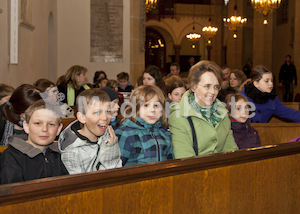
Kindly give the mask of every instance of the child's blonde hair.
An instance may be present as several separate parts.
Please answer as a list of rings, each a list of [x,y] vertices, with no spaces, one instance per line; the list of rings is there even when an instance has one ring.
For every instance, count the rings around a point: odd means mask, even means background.
[[[110,100],[110,99],[107,93],[97,88],[92,88],[94,89],[90,89],[82,91],[78,96],[76,102],[76,104],[78,111],[84,114],[86,114],[87,110],[87,106],[92,104],[92,102],[97,101],[99,101],[103,103],[108,102],[109,104]]]
[[[30,119],[34,113],[36,111],[42,109],[47,109],[53,111],[57,116],[57,120],[59,125],[61,122],[61,116],[60,107],[58,106],[53,105],[50,103],[44,101],[44,100],[41,99],[35,102],[26,109],[25,114],[25,120],[27,124],[29,123]]]
[[[168,126],[167,121],[167,119],[165,109],[165,97],[162,91],[159,87],[152,85],[142,85],[138,87],[131,93],[131,94],[129,102],[134,104],[133,99],[136,99],[136,115],[132,114],[132,106],[130,105],[126,106],[125,111],[125,115],[133,115],[129,118],[129,119],[134,122],[138,121],[137,120],[137,115],[139,115],[140,111],[141,103],[145,103],[152,99],[155,95],[156,96],[158,97],[158,101],[162,106],[162,112],[161,121],[163,126],[166,127]]]

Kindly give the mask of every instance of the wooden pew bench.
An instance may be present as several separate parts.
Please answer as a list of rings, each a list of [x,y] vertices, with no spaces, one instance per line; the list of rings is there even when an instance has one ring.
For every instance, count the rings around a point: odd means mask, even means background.
[[[229,213],[241,213],[245,214],[262,213],[300,213],[299,193],[300,176],[300,143],[285,144],[211,155],[153,163],[102,171],[42,179],[0,186],[0,212],[5,214],[12,213],[109,213]]]
[[[294,138],[298,136],[300,136],[300,123],[252,123],[251,126],[257,130],[261,141],[261,146],[269,145],[270,143],[274,144],[278,144],[285,143]]]

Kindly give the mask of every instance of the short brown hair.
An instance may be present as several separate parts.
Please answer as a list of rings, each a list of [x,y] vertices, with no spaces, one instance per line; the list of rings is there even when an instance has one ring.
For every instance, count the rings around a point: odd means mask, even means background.
[[[169,94],[167,93],[172,93],[173,90],[177,88],[183,87],[187,89],[186,86],[186,85],[182,78],[178,76],[172,76],[168,78],[165,83],[166,89],[166,93]]]
[[[221,85],[222,79],[222,71],[220,67],[215,63],[211,61],[204,60],[197,63],[191,67],[190,72],[188,78],[189,82],[189,86],[190,90],[200,82],[200,79],[203,73],[204,74],[206,72],[212,72],[216,77],[220,85]]]
[[[117,77],[118,80],[123,80],[124,79],[129,80],[129,74],[126,72],[122,72],[118,74]]]
[[[235,69],[231,71],[230,74],[230,76],[232,72],[235,76],[236,78],[236,79],[240,81],[240,85],[245,81],[247,80],[247,77],[243,71],[238,69]]]
[[[92,88],[94,89],[90,89],[82,91],[78,96],[76,100],[76,104],[78,111],[84,114],[86,114],[87,110],[87,107],[95,101],[103,102],[110,102],[110,99],[107,93],[97,88]]]
[[[163,126],[166,127],[168,126],[167,121],[167,119],[165,111],[165,97],[161,89],[158,87],[154,85],[142,85],[138,87],[131,93],[129,102],[133,104],[133,99],[136,99],[136,110],[137,115],[136,116],[131,116],[129,119],[134,122],[138,121],[137,120],[137,116],[138,115],[140,111],[141,103],[143,103],[147,102],[153,98],[155,96],[157,96],[160,104],[162,105],[162,114],[161,121]],[[133,106],[129,105],[125,107],[125,115],[131,115],[132,113],[132,107]]]
[[[50,103],[44,101],[44,100],[41,99],[35,102],[30,106],[26,109],[25,114],[25,120],[27,124],[29,123],[30,119],[35,111],[42,109],[47,109],[53,111],[57,116],[58,124],[62,123],[61,122],[61,113],[60,108],[57,104],[57,106],[53,105]]]

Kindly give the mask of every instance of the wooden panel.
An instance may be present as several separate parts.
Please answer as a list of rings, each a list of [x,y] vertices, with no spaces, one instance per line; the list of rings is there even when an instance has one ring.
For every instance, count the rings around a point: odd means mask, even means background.
[[[58,177],[0,186],[0,213],[121,213],[246,213],[300,213],[298,199],[300,195],[299,189],[300,185],[300,143],[290,143],[269,147],[243,150],[232,152],[156,163],[103,171]]]
[[[300,109],[300,103],[298,102],[283,102],[284,105],[288,107],[299,111]],[[293,122],[291,121],[280,117],[274,116],[273,116],[269,122],[270,123],[278,123],[289,122]]]
[[[300,123],[252,123],[251,125],[257,130],[261,141],[261,145],[263,146],[273,144],[278,144],[285,143],[294,138],[298,136],[300,136]]]
[[[64,118],[66,117],[62,118],[61,123],[62,121],[63,127],[63,129],[61,130],[63,130],[72,122],[76,120],[76,118]]]

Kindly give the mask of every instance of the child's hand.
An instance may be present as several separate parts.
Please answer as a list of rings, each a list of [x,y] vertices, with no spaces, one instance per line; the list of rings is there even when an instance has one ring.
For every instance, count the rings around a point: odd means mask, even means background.
[[[117,138],[113,129],[112,126],[108,126],[107,128],[110,136],[110,138],[108,138],[108,143],[106,144],[114,144],[116,142]]]

